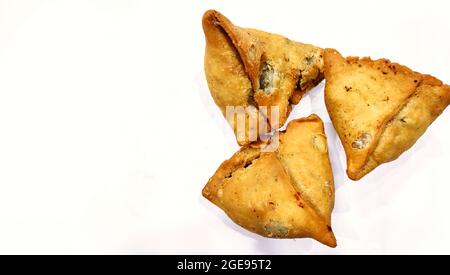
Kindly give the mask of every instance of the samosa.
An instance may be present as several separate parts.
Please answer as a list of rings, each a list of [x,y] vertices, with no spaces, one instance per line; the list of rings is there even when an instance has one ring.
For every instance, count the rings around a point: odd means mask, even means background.
[[[334,205],[334,186],[332,170],[329,159],[327,142],[322,121],[318,116],[312,115],[307,118],[294,120],[289,123],[285,132],[279,132],[278,148],[272,152],[262,152],[261,150],[266,144],[262,142],[253,143],[243,147],[228,160],[222,164],[203,189],[203,196],[218,206],[235,222],[246,229],[263,236],[274,238],[301,238],[306,237],[313,238],[326,245],[336,247],[336,240],[331,228],[331,215]]]
[[[324,56],[326,85],[325,90],[325,101],[330,117],[344,147],[347,159],[347,175],[354,180],[358,180],[380,165],[394,160],[411,147],[450,103],[450,86],[444,84],[433,76],[417,73],[406,67],[392,62],[386,59],[376,60],[354,57],[344,58],[340,53],[333,49],[325,49]]]
[[[314,46],[292,41],[282,36],[253,29],[241,28],[234,25],[224,16],[217,11],[209,10],[204,14],[202,22],[206,40],[206,46],[204,64],[206,77],[212,97],[234,130],[239,145],[244,145],[257,140],[261,136],[279,128],[284,124],[291,110],[291,104],[298,104],[303,94],[323,80],[323,68],[322,49]]]

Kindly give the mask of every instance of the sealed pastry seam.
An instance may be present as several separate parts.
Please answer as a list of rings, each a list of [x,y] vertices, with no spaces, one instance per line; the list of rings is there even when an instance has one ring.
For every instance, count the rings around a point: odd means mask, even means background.
[[[329,172],[328,177],[332,180],[326,180],[324,187],[330,190],[326,193],[329,197],[331,204],[327,210],[331,211],[334,207],[334,185],[331,164],[328,158],[328,144],[324,129],[323,123],[319,117],[315,115],[309,116],[309,117],[297,119],[291,122],[287,127],[292,127],[295,125],[299,125],[303,123],[313,122],[314,123],[320,124],[320,133],[317,133],[311,136],[311,143],[313,148],[327,156],[325,166],[327,166]],[[304,181],[292,176],[300,171],[295,165],[289,170],[289,163],[281,153],[282,149],[277,150],[277,156],[284,168],[286,172],[290,177],[292,182],[294,183],[294,187],[301,197],[315,212],[319,216],[320,216],[327,225],[331,228],[331,217],[327,211],[322,209],[319,209],[317,204],[313,203],[314,200],[306,193],[302,191],[301,183]],[[286,135],[287,129],[282,135]],[[322,174],[320,171],[318,174]],[[281,138],[280,142],[282,142]]]
[[[394,143],[395,148],[400,148],[405,151],[411,148],[414,144],[426,130],[429,125],[439,116],[450,102],[450,86],[444,85],[436,79],[426,75],[425,77],[435,82],[434,85],[429,85],[430,88],[442,89],[443,93],[440,95],[430,94],[432,95],[426,95],[426,89],[421,90],[423,81],[422,79],[416,91],[407,101],[402,107],[384,127],[381,132],[380,137],[372,152],[368,157],[365,164],[361,169],[359,173],[355,173],[354,178],[359,179],[371,171],[379,165],[386,162],[393,161],[399,157],[403,151],[398,150],[386,155],[385,148],[381,148],[383,144]],[[421,98],[433,101],[432,96],[437,97],[438,101],[443,103],[440,106],[436,104],[427,110],[429,118],[422,118],[422,120],[413,119],[413,121],[409,121],[414,114],[414,110],[421,108],[426,108],[431,102],[425,103],[418,102],[418,98]],[[415,138],[407,141],[404,141],[399,138],[395,140],[394,136],[399,135],[405,135],[405,133],[398,133],[394,128],[400,128],[404,131],[412,131],[420,133]],[[395,133],[393,134],[389,134],[390,131]],[[404,127],[410,127],[407,129]]]
[[[224,16],[218,12],[213,10],[208,10],[203,17],[203,26],[206,34],[209,24],[210,24],[222,31],[230,40],[233,46],[238,53],[238,57],[244,65],[244,68],[252,83],[253,89],[256,90],[257,85],[256,81],[259,70],[259,63],[263,53],[259,41],[249,35],[250,34],[236,27]],[[208,37],[208,34],[205,35]]]
[[[261,157],[260,147],[260,143],[255,144],[250,145],[252,146],[243,147],[229,159],[222,163],[214,176],[209,179],[208,184],[204,188],[202,192],[204,197],[211,201],[215,201],[214,193],[220,191],[220,187],[224,180],[232,178],[235,173],[240,170],[244,169],[248,167]]]
[[[363,163],[365,163],[361,166],[360,170],[364,170],[369,161],[370,160],[373,153],[376,149],[378,146],[381,137],[385,131],[389,126],[389,124],[398,113],[407,105],[414,93],[412,93],[406,100],[405,102],[404,102],[391,112],[392,113],[388,116],[381,122],[375,137],[373,137],[374,142],[369,146],[368,152],[366,157]],[[354,143],[358,143],[358,141],[361,141],[361,143],[364,143],[364,134],[361,135],[361,140],[357,140],[352,143],[352,147],[357,147],[359,146]],[[372,158],[372,161],[374,161],[378,164],[377,160]]]

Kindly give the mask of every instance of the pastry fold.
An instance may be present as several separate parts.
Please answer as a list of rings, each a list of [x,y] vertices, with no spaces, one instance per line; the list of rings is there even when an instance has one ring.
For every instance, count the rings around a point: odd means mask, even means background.
[[[250,231],[266,237],[277,238],[296,238],[309,237],[331,247],[336,247],[336,240],[331,228],[331,215],[334,205],[334,186],[332,170],[328,156],[327,140],[321,119],[314,114],[306,118],[294,120],[289,123],[286,132],[279,132],[279,145],[277,150],[272,152],[261,152],[261,148],[266,144],[261,142],[253,143],[243,147],[228,160],[221,165],[203,189],[203,196],[222,209],[233,221]]]
[[[347,173],[350,178],[357,181],[381,164],[395,160],[415,143],[428,127],[443,111],[450,104],[450,87],[434,77],[415,72],[408,68],[385,59],[377,60],[353,57],[345,58],[334,49],[325,49],[324,57],[326,85],[325,90],[325,101],[330,117],[344,147],[347,159]]]
[[[240,28],[232,24],[225,16],[214,10],[209,10],[204,14],[202,22],[206,40],[206,44],[204,64],[206,77],[212,97],[234,130],[239,145],[244,145],[256,140],[259,136],[280,128],[285,122],[291,110],[291,104],[297,104],[305,92],[318,84],[323,78],[323,68],[322,49],[314,46],[292,41],[282,36],[253,29]],[[226,115],[228,107],[242,107],[246,109],[245,116],[245,127],[239,127],[237,115]],[[257,123],[248,123],[253,120]]]

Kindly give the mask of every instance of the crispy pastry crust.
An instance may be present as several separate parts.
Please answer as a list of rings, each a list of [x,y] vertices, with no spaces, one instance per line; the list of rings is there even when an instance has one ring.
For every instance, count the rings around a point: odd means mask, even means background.
[[[319,117],[313,115],[307,118],[295,120],[289,123],[286,132],[280,133],[279,146],[277,152],[262,153],[260,149],[264,144],[260,142],[251,144],[243,147],[228,160],[222,164],[203,189],[203,196],[218,206],[235,222],[248,230],[266,237],[279,238],[297,238],[308,237],[313,238],[331,247],[336,247],[336,240],[331,228],[331,214],[334,204],[334,189],[333,176],[328,156],[327,141],[324,131],[323,124]]]
[[[253,29],[240,28],[232,24],[225,16],[214,10],[209,10],[204,14],[202,22],[206,40],[205,61],[205,72],[211,95],[224,114],[227,106],[236,106],[249,107],[250,111],[246,118],[251,117],[264,120],[268,120],[269,128],[267,132],[277,129],[284,124],[291,110],[291,104],[297,104],[305,92],[317,85],[323,78],[323,68],[322,49],[317,47],[292,41],[282,36]],[[249,132],[252,126],[247,124],[244,133],[239,133],[235,126],[233,128],[239,144],[244,145],[250,143]],[[272,115],[269,107],[267,114],[258,112],[260,106],[268,107],[275,106],[279,108],[279,122],[272,120]],[[230,123],[235,122],[236,118],[228,118]]]
[[[347,158],[347,175],[354,180],[358,180],[381,164],[394,160],[411,147],[424,132],[429,125],[440,115],[450,102],[450,87],[434,77],[415,72],[406,67],[385,59],[375,60],[354,57],[344,58],[334,49],[325,49],[324,56],[326,85],[325,92],[325,102],[334,126],[343,144]]]

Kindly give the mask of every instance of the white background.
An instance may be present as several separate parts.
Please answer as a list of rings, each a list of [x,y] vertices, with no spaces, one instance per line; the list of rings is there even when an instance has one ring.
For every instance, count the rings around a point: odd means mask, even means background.
[[[395,162],[382,166],[355,184],[346,177],[343,151],[330,122],[323,103],[323,83],[302,101],[294,113],[295,117],[317,113],[325,120],[337,190],[333,226],[338,242],[337,249],[331,249],[311,240],[270,240],[249,233],[230,222],[223,212],[201,197],[201,189],[220,164],[238,149],[233,135],[209,95],[203,71],[204,38],[200,23],[203,12],[210,8],[218,9],[238,25],[279,33],[295,40],[338,49],[345,55],[369,55],[375,58],[386,57],[424,73],[429,73],[450,84],[450,38],[449,1],[138,1],[131,0],[77,1],[12,1],[0,1],[0,253],[231,253],[246,254],[437,253],[450,253],[450,187],[448,176],[450,169],[450,112],[444,112],[412,149]]]

